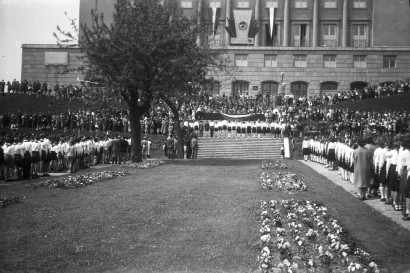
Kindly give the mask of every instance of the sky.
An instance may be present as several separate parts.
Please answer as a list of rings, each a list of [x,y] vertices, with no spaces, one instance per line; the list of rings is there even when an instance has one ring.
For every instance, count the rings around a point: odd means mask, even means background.
[[[65,30],[71,30],[70,21],[64,13],[67,12],[68,17],[78,21],[79,13],[79,0],[0,0],[0,80],[11,81],[15,79],[21,81],[21,61],[22,53],[21,44],[56,44],[56,40],[53,36],[53,32],[56,32],[56,27],[59,26]]]

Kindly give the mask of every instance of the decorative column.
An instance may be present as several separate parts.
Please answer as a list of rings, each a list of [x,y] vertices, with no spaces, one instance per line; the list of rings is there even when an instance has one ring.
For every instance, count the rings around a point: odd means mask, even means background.
[[[313,47],[317,47],[318,46],[318,42],[319,24],[319,9],[318,0],[314,0],[313,9],[313,38],[312,45]]]
[[[261,44],[262,46],[266,46],[266,41],[265,37],[267,37],[267,29],[265,24],[262,24],[261,27],[262,28],[258,31],[261,31],[262,35],[262,40]]]
[[[283,41],[283,45],[284,47],[288,47],[289,45],[289,35],[290,15],[290,11],[289,0],[285,0],[284,9],[284,33],[283,37],[284,37]]]
[[[259,31],[256,33],[255,38],[255,46],[260,46],[260,33],[262,26],[261,28],[260,11],[260,0],[256,0],[255,7],[255,19],[257,23],[258,28],[259,26]]]
[[[198,11],[197,17],[198,15],[197,19],[197,23],[199,27],[201,25],[202,15],[202,0],[198,0],[198,4],[197,13]],[[198,34],[197,37],[197,46],[201,46],[202,44],[202,39],[201,34]]]
[[[349,26],[348,21],[348,8],[349,8],[348,4],[349,0],[344,0],[343,7],[343,12],[342,31],[342,47],[348,47],[348,37],[349,29],[348,31]]]
[[[228,19],[232,18],[231,17],[232,0],[226,0],[226,26],[229,27],[229,24]],[[229,33],[225,30],[225,45],[228,46],[230,45],[230,37]]]

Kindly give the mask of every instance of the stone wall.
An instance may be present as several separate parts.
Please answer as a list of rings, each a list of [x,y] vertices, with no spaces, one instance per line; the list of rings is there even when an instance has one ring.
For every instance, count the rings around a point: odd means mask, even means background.
[[[45,82],[53,84],[68,84],[79,85],[77,78],[78,77],[82,78],[82,74],[74,70],[82,65],[83,61],[79,58],[83,55],[78,47],[68,48],[60,48],[56,45],[44,45],[38,44],[34,45],[28,44],[24,44],[22,47],[22,69],[21,80],[24,81],[25,79],[29,82],[40,81],[41,83]],[[46,52],[68,52],[68,61],[67,65],[45,65],[45,56]]]
[[[320,95],[320,84],[327,81],[338,82],[338,90],[350,90],[350,84],[353,82],[366,82],[373,85],[388,81],[393,81],[410,78],[410,48],[337,48],[327,49],[322,47],[318,48],[278,48],[260,47],[256,48],[236,47],[228,47],[228,55],[232,62],[233,66],[235,54],[248,54],[248,67],[235,67],[230,75],[221,75],[215,78],[221,82],[221,89],[219,93],[229,95],[232,93],[232,80],[245,81],[249,82],[249,96],[255,96],[262,88],[262,82],[267,81],[272,81],[281,82],[281,72],[285,72],[284,81],[287,84],[285,92],[290,92],[290,87],[292,82],[301,81],[308,83],[308,96]],[[293,62],[293,55],[307,55],[307,68],[295,68]],[[366,56],[366,68],[353,68],[353,55],[362,55]],[[336,68],[328,68],[323,66],[323,55],[336,55]],[[264,54],[277,55],[277,67],[264,67]],[[383,56],[396,56],[397,60],[396,68],[383,68]]]

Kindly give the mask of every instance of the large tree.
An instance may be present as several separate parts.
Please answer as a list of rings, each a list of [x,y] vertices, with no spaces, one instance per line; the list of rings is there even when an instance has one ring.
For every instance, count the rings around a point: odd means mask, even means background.
[[[199,93],[203,91],[202,87],[207,84],[213,82],[213,76],[224,74],[229,75],[231,71],[228,66],[229,62],[223,55],[223,49],[212,48],[208,42],[208,38],[212,37],[213,30],[210,9],[203,8],[201,12],[196,17],[188,18],[183,15],[179,1],[167,1],[167,8],[172,14],[169,25],[170,31],[168,38],[170,38],[165,54],[167,54],[170,61],[161,56],[162,63],[160,64],[161,78],[156,82],[155,91],[155,95],[165,102],[172,112],[172,117],[174,124],[175,133],[179,143],[179,150],[178,155],[182,158],[184,157],[183,146],[184,132],[181,127],[181,118],[179,114],[183,106],[187,106],[190,101],[197,98]],[[173,43],[176,39],[180,43]]]
[[[81,24],[82,35],[77,42],[84,54],[86,78],[120,91],[121,95],[128,105],[130,114],[132,146],[132,158],[134,162],[142,161],[141,136],[141,130],[140,119],[150,108],[152,100],[156,96],[164,100],[174,113],[174,119],[177,123],[177,133],[181,135],[178,112],[182,101],[197,92],[189,82],[199,83],[205,80],[211,69],[223,66],[219,53],[206,45],[197,46],[198,37],[207,37],[209,29],[206,10],[203,14],[198,14],[198,18],[188,18],[184,16],[178,0],[117,0],[112,24],[106,25],[103,14],[92,12],[92,23],[87,25]],[[68,32],[60,31],[67,39],[59,39],[60,42],[66,42],[75,37]]]

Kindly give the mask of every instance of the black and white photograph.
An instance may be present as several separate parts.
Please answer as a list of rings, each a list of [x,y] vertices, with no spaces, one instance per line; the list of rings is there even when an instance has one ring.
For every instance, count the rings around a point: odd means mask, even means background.
[[[121,272],[134,273],[410,273],[410,0],[0,0],[0,272],[21,273]]]

